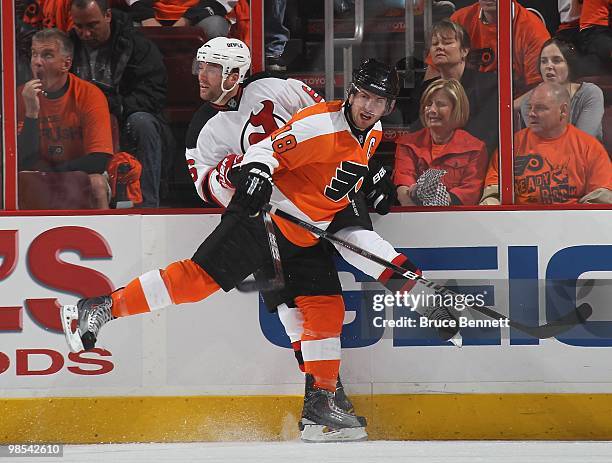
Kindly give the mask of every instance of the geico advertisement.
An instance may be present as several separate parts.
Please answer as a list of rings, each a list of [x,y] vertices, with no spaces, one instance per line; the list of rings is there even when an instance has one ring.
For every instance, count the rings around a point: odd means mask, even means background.
[[[90,353],[68,354],[59,321],[59,304],[75,303],[78,298],[108,293],[148,270],[191,256],[201,241],[218,223],[219,215],[174,216],[2,217],[0,223],[0,390],[7,395],[33,395],[116,393],[183,393],[220,392],[214,385],[236,385],[232,392],[245,392],[244,384],[264,387],[299,381],[288,340],[276,314],[270,314],[256,294],[218,292],[206,301],[111,322],[103,328],[97,348]],[[373,216],[376,230],[399,250],[406,253],[423,271],[425,276],[465,294],[526,325],[535,326],[558,318],[586,300],[595,309],[590,321],[544,341],[502,324],[461,328],[465,347],[459,349],[440,341],[434,328],[409,321],[419,317],[367,276],[338,259],[347,312],[342,339],[345,356],[344,368],[355,383],[469,383],[471,392],[479,380],[497,384],[531,384],[527,389],[551,390],[544,384],[565,384],[570,391],[573,383],[612,383],[612,375],[597,365],[607,365],[612,338],[612,319],[607,308],[612,289],[607,280],[612,274],[612,216],[607,211],[567,211],[559,212],[489,212],[408,213]]]

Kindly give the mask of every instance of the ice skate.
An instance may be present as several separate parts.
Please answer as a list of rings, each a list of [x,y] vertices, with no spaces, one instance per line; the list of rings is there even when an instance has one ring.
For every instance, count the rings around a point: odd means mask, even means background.
[[[334,393],[314,386],[314,376],[306,374],[306,386],[302,416],[299,425],[302,440],[306,442],[326,442],[359,441],[368,439],[365,429],[367,423],[365,418],[340,408],[336,402]],[[352,408],[352,405],[344,395],[348,403]]]
[[[112,304],[112,298],[109,296],[100,296],[102,297],[88,298],[79,300],[76,305],[66,305],[61,307],[61,316],[63,329],[65,334],[66,340],[72,352],[79,352],[83,350],[90,350],[94,348],[97,337],[102,326],[113,318],[111,310]],[[73,331],[73,324],[76,320],[76,330]]]
[[[349,413],[354,414],[354,407],[352,403],[347,395],[344,390],[344,387],[339,376],[338,378],[336,386],[335,399],[336,405],[341,409]]]

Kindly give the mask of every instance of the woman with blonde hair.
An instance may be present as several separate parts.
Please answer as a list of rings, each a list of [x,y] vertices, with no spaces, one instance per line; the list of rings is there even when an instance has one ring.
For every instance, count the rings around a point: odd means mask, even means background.
[[[394,182],[397,186],[398,199],[401,205],[476,205],[480,199],[488,161],[488,154],[483,142],[462,129],[468,121],[470,112],[468,99],[460,82],[454,79],[439,79],[430,84],[421,97],[419,116],[424,128],[416,132],[400,137],[397,142],[395,162]]]

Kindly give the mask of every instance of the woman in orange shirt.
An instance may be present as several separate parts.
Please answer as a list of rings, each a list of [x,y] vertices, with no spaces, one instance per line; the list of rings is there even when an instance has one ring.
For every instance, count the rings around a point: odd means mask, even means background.
[[[433,82],[425,91],[420,101],[420,118],[424,128],[416,132],[400,137],[397,142],[395,163],[394,182],[397,186],[398,199],[401,205],[470,205],[477,204],[481,194],[488,161],[485,143],[461,129],[469,119],[469,103],[465,92],[460,82],[454,79],[441,79]]]

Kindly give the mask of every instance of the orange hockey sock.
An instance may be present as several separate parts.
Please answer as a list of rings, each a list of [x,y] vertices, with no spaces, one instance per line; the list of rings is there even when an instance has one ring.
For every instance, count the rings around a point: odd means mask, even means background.
[[[151,271],[130,282],[126,287],[116,291],[112,295],[113,303],[112,312],[115,317],[127,316],[159,309],[171,305],[199,301],[209,296],[220,288],[213,278],[191,259],[171,263],[166,269]]]
[[[340,359],[336,360],[327,360],[305,361],[304,364],[305,372],[311,374],[315,379],[314,385],[319,388],[328,390],[335,393],[340,363]]]
[[[305,372],[313,375],[315,379],[315,386],[335,392],[340,362],[341,351],[340,338],[345,311],[342,297],[338,295],[330,296],[302,296],[295,298],[296,304],[302,313],[304,318],[301,348],[304,361]]]

